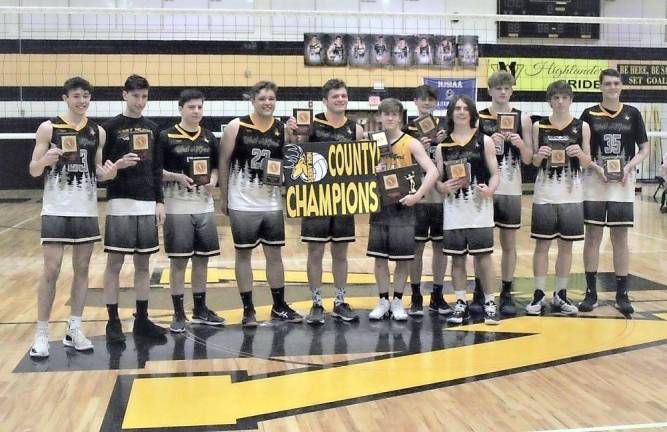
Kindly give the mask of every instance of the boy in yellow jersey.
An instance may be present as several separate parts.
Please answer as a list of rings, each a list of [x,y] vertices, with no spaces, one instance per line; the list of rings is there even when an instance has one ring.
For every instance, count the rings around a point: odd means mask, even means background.
[[[369,319],[378,320],[390,315],[396,320],[406,320],[407,316],[402,301],[402,295],[415,250],[415,215],[414,206],[437,181],[437,170],[419,141],[402,132],[401,125],[403,106],[398,100],[391,98],[382,101],[378,108],[382,125],[391,146],[392,159],[397,167],[409,166],[415,162],[420,165],[425,174],[421,185],[414,194],[404,196],[397,204],[382,205],[380,212],[370,215],[370,228],[367,255],[375,257],[374,271],[380,299],[378,304],[369,314]],[[388,291],[390,283],[389,260],[396,261],[394,276],[394,297],[390,303]],[[388,168],[386,163],[381,162],[378,167],[378,171]]]

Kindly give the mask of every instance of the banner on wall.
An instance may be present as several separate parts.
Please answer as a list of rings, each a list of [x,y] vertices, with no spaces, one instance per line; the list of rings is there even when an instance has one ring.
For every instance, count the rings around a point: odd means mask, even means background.
[[[378,160],[377,150],[375,141],[355,141],[349,142],[287,144],[284,149],[284,160],[283,164],[286,192],[286,212],[288,217],[292,218],[308,216],[328,216],[373,213],[378,211],[380,207],[375,170]]]
[[[464,79],[454,78],[433,78],[423,77],[423,83],[435,89],[438,96],[436,110],[446,109],[452,97],[461,94],[466,95],[476,101],[477,91],[477,84],[475,78],[468,78]]]
[[[514,90],[523,91],[545,91],[549,84],[557,80],[566,80],[572,87],[575,92],[599,92],[599,83],[598,78],[601,71],[610,67],[609,60],[587,59],[541,58],[488,58],[487,69],[487,76],[499,70],[505,70],[511,73],[515,78]]]

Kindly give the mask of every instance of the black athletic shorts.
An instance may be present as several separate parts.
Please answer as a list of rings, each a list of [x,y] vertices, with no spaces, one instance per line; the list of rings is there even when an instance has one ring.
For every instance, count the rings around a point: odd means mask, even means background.
[[[521,226],[521,196],[517,195],[494,195],[493,199],[494,203],[494,220],[496,227],[503,229],[519,229]]]
[[[634,202],[598,201],[584,201],[584,223],[587,224],[613,227],[620,226],[632,227],[634,220]]]
[[[415,205],[416,218],[415,233],[415,239],[422,242],[433,241],[442,241],[443,237],[443,207],[442,203],[424,203]]]
[[[412,225],[391,225],[371,224],[369,228],[369,237],[367,249],[367,255],[372,257],[385,258],[393,261],[410,260],[414,259],[415,249],[415,227]]]
[[[458,256],[467,254],[472,255],[492,254],[494,247],[493,227],[483,227],[481,228],[467,228],[448,230],[443,230],[443,254],[451,256]]]
[[[584,226],[583,203],[565,203],[563,204],[533,204],[532,209],[531,238],[547,240],[558,238],[570,241],[584,240]]]
[[[320,217],[306,217],[302,218],[301,229],[301,240],[305,242],[351,242],[355,241],[355,223],[353,215],[340,215],[342,216]]]
[[[230,222],[235,249],[250,249],[255,247],[261,243],[270,246],[284,246],[285,242],[285,234],[283,214],[283,210],[269,211],[242,211],[229,209],[229,214]]]
[[[158,230],[155,215],[121,215],[117,216],[107,215],[106,220],[104,244],[104,252],[127,254],[152,254],[159,251],[159,247]]]
[[[97,217],[84,217],[62,216],[43,215],[41,218],[41,244],[79,244],[98,241],[101,239]]]
[[[194,255],[203,256],[210,256],[219,255],[220,251],[215,214],[213,211],[208,213],[190,214],[167,214],[163,229],[165,249],[167,256],[176,258],[181,257],[190,257]]]

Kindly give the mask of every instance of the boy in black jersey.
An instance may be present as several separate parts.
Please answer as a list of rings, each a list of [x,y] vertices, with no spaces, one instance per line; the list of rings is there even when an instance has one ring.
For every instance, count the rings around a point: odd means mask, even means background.
[[[437,179],[437,169],[418,140],[402,132],[401,125],[403,107],[399,100],[389,98],[382,101],[378,108],[382,125],[390,145],[391,157],[386,158],[375,168],[379,171],[383,171],[393,166],[397,168],[409,166],[417,163],[426,174],[416,193],[404,196],[397,204],[382,205],[379,212],[370,215],[370,224],[367,255],[375,258],[375,275],[379,296],[379,303],[369,314],[370,320],[379,320],[391,315],[392,319],[400,321],[408,319],[401,299],[410,268],[410,261],[414,258],[415,242],[415,219],[414,206],[434,184]],[[389,301],[390,274],[388,260],[396,262],[393,281],[394,289],[393,300]]]
[[[620,311],[626,315],[635,312],[627,295],[627,277],[629,269],[628,228],[633,226],[633,213],[635,181],[635,169],[650,152],[650,147],[641,113],[636,108],[620,103],[622,84],[619,72],[613,69],[605,69],[600,74],[600,87],[602,95],[602,103],[585,109],[580,119],[590,124],[592,167],[584,173],[584,218],[585,224],[584,263],[586,274],[587,287],[585,299],[579,305],[579,310],[589,312],[598,305],[596,282],[599,258],[599,251],[604,227],[609,226],[613,253],[614,270],[616,277],[616,304]],[[614,160],[618,169],[622,170],[620,181],[612,181],[605,176],[604,164]]]
[[[200,90],[186,89],[181,92],[178,103],[181,116],[180,123],[162,131],[159,137],[159,144],[163,154],[163,184],[166,218],[163,229],[164,233],[165,250],[170,259],[170,284],[174,309],[174,316],[169,330],[178,333],[185,331],[185,313],[183,305],[185,272],[188,260],[192,259],[192,287],[194,306],[192,323],[219,326],[224,324],[224,320],[206,306],[206,287],[209,256],[220,255],[217,227],[212,192],[217,184],[218,176],[218,148],[217,141],[211,131],[204,129],[199,125],[203,115],[204,95]]]
[[[219,165],[222,213],[229,216],[236,253],[235,268],[236,278],[243,303],[243,313],[242,326],[257,326],[256,314],[252,300],[252,288],[253,280],[251,262],[252,249],[261,243],[266,259],[267,278],[273,298],[271,317],[291,322],[301,322],[304,318],[289,307],[284,298],[284,272],[281,249],[285,241],[282,199],[279,186],[267,185],[262,182],[262,165],[265,158],[282,159],[286,136],[285,125],[273,117],[275,108],[277,85],[268,81],[260,81],[250,89],[250,96],[254,111],[250,115],[232,120],[225,129]],[[293,120],[287,129],[289,136],[296,125]]]
[[[114,159],[119,170],[117,177],[107,184],[108,201],[104,244],[107,254],[107,263],[104,274],[104,293],[109,319],[106,329],[107,342],[121,342],[125,340],[118,312],[119,275],[126,255],[132,255],[134,266],[134,285],[136,292],[136,309],[133,333],[137,335],[164,339],[165,329],[156,325],[148,319],[148,300],[150,289],[149,258],[151,254],[158,252],[159,247],[157,226],[163,224],[165,217],[162,189],[162,155],[157,140],[158,135],[157,124],[141,116],[147,102],[149,85],[146,79],[137,75],[132,75],[126,80],[122,94],[126,104],[123,113],[103,123],[109,139],[104,149],[106,158]]]
[[[415,257],[411,264],[410,271],[410,279],[412,292],[410,309],[407,313],[412,316],[423,316],[423,297],[421,291],[421,279],[423,268],[423,255],[426,243],[430,240],[432,244],[432,264],[433,286],[429,306],[431,311],[444,315],[450,314],[452,310],[443,297],[443,286],[447,263],[446,256],[442,253],[443,223],[443,217],[442,196],[433,188],[426,193],[424,199],[415,205],[416,220],[415,229]],[[414,120],[410,121],[404,130],[409,135],[419,140],[433,162],[438,145],[443,141],[446,135],[446,119],[434,116],[437,128],[435,134],[423,135]],[[437,95],[433,88],[426,85],[422,85],[415,88],[414,101],[420,117],[432,115],[437,103]]]
[[[48,323],[53,303],[57,279],[60,271],[65,245],[72,245],[73,276],[71,290],[71,311],[63,344],[78,350],[88,350],[93,348],[91,341],[84,336],[80,327],[88,286],[88,270],[94,242],[100,239],[98,223],[97,190],[97,180],[102,181],[113,178],[116,174],[116,167],[109,159],[102,165],[102,152],[106,138],[105,131],[86,117],[93,89],[89,82],[78,76],[66,81],[63,87],[62,98],[68,109],[66,114],[41,123],[36,133],[36,143],[29,166],[30,176],[39,177],[46,172],[42,210],[41,242],[43,247],[44,269],[38,288],[38,318],[35,339],[30,352],[31,357],[49,357]],[[68,150],[68,146],[72,148],[72,161],[64,160],[64,151]]]
[[[332,316],[347,321],[358,320],[358,315],[354,313],[345,299],[345,290],[347,281],[348,265],[347,254],[349,242],[355,241],[355,223],[353,215],[326,217],[303,217],[301,228],[301,240],[308,243],[307,273],[313,301],[313,305],[306,319],[309,324],[324,324],[324,310],[320,293],[322,278],[322,262],[326,244],[331,241],[332,270],[336,292]],[[347,88],[344,82],[338,79],[331,79],[324,84],[322,91],[323,101],[326,111],[315,116],[308,142],[335,142],[359,140],[363,138],[363,128],[354,121],[345,117],[348,100]]]
[[[516,244],[516,233],[521,226],[521,203],[522,189],[521,164],[531,165],[532,157],[532,123],[529,115],[511,107],[510,102],[515,80],[511,73],[501,70],[491,75],[488,80],[488,91],[492,101],[490,107],[479,112],[479,127],[482,132],[492,138],[495,146],[500,183],[494,194],[494,217],[495,225],[499,230],[499,238],[502,249],[501,268],[502,287],[499,302],[500,315],[511,316],[516,315],[516,308],[511,296],[512,286],[517,261]],[[498,124],[498,113],[513,113],[516,131],[501,131]],[[476,277],[475,291],[470,312],[475,313],[474,309],[482,310],[484,297]]]

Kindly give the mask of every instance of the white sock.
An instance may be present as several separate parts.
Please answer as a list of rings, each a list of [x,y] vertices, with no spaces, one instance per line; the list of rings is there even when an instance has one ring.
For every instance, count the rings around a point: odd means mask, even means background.
[[[465,302],[466,302],[466,291],[462,290],[464,291],[455,291],[455,295],[457,300],[461,300]]]
[[[485,294],[485,303],[490,303],[488,302],[494,301],[494,294],[490,293],[492,294]]]
[[[557,277],[556,280],[556,291],[557,293],[563,290],[566,290],[568,285],[569,278],[567,277]]]
[[[82,317],[80,316],[70,316],[69,323],[69,327],[73,329],[74,328],[80,328],[81,324]]]
[[[537,275],[534,279],[536,289],[540,290],[544,293],[546,291],[545,286],[546,288],[546,276],[541,276],[537,277]]]
[[[48,321],[37,321],[37,332],[40,333],[48,334]]]

